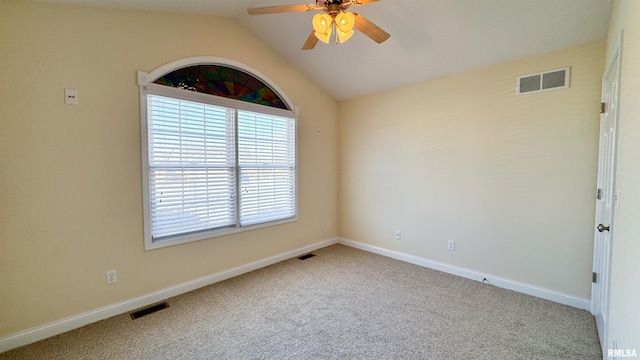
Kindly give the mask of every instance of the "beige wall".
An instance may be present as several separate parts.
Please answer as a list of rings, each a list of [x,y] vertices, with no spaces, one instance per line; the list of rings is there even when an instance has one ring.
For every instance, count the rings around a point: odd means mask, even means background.
[[[597,166],[600,84],[604,66],[604,42],[598,42],[463,73],[346,101],[339,103],[339,183],[338,208],[340,237],[534,285],[583,299],[589,299],[593,243],[594,195]],[[516,77],[523,75],[560,68],[571,66],[571,85],[570,89],[515,96]],[[447,251],[447,240],[455,240],[455,252]],[[402,240],[394,240],[394,229],[402,230]]]
[[[611,278],[609,340],[605,347],[605,356],[607,348],[614,348],[613,344],[615,340],[618,349],[633,349],[640,353],[640,214],[640,3],[635,0],[617,0],[614,4],[608,38],[607,59],[611,58],[621,30],[624,30],[621,65],[621,81],[617,170],[617,186],[620,190],[620,207],[616,210],[613,231],[613,241]]]
[[[235,21],[217,17],[118,10],[2,0],[0,6],[0,193],[0,337],[110,304],[133,298],[167,287],[335,237],[337,232],[337,103]],[[149,72],[164,64],[181,58],[204,55],[229,58],[244,63],[260,72],[277,84],[301,111],[299,123],[299,222],[147,252],[143,248],[139,100],[136,71]],[[79,107],[63,104],[64,87],[79,89]],[[117,269],[118,283],[105,285],[105,270]],[[316,127],[322,130],[322,137],[315,136]]]

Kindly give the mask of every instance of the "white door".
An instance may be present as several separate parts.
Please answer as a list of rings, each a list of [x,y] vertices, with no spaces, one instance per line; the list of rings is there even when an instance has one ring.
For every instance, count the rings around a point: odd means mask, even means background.
[[[596,214],[594,244],[594,256],[593,267],[594,277],[592,287],[591,312],[595,316],[601,345],[604,352],[607,347],[607,328],[609,305],[609,286],[611,263],[611,256],[614,212],[618,199],[615,190],[616,153],[617,131],[618,97],[620,60],[618,47],[616,54],[608,66],[603,80],[602,99],[603,113],[601,114],[598,177],[598,192],[596,204]]]

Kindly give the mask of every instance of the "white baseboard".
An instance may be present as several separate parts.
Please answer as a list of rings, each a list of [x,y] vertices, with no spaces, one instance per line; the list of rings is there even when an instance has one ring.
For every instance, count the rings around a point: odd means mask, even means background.
[[[392,258],[413,264],[425,267],[477,281],[482,281],[486,278],[486,283],[499,287],[530,295],[562,304],[585,310],[590,311],[591,304],[589,299],[580,298],[537,286],[471,270],[450,265],[403,253],[367,244],[345,239],[339,239],[338,243],[358,249]]]
[[[102,320],[162,301],[175,296],[246,273],[286,260],[299,256],[317,249],[329,246],[338,243],[338,238],[324,240],[317,243],[251,263],[186,282],[135,298],[109,305],[33,328],[0,338],[0,353],[41,340]]]

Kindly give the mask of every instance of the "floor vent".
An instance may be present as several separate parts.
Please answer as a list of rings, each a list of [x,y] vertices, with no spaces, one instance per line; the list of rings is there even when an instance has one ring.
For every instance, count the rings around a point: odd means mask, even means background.
[[[536,74],[522,76],[517,78],[517,84],[516,91],[517,95],[540,92],[550,90],[564,89],[569,87],[570,69],[568,66],[567,68],[559,69]]]
[[[167,308],[170,306],[165,302],[150,306],[146,308],[130,313],[131,318],[134,320]]]
[[[298,259],[301,260],[305,260],[315,256],[317,255],[311,253],[309,254],[307,254],[299,257]]]

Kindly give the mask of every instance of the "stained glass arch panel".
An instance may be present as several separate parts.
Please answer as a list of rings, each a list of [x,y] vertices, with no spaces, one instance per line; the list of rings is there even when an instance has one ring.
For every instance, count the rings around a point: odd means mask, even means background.
[[[250,73],[232,66],[221,64],[197,64],[180,68],[167,73],[157,79],[152,83],[223,97],[286,110],[291,110],[286,101],[275,91],[263,81]]]

